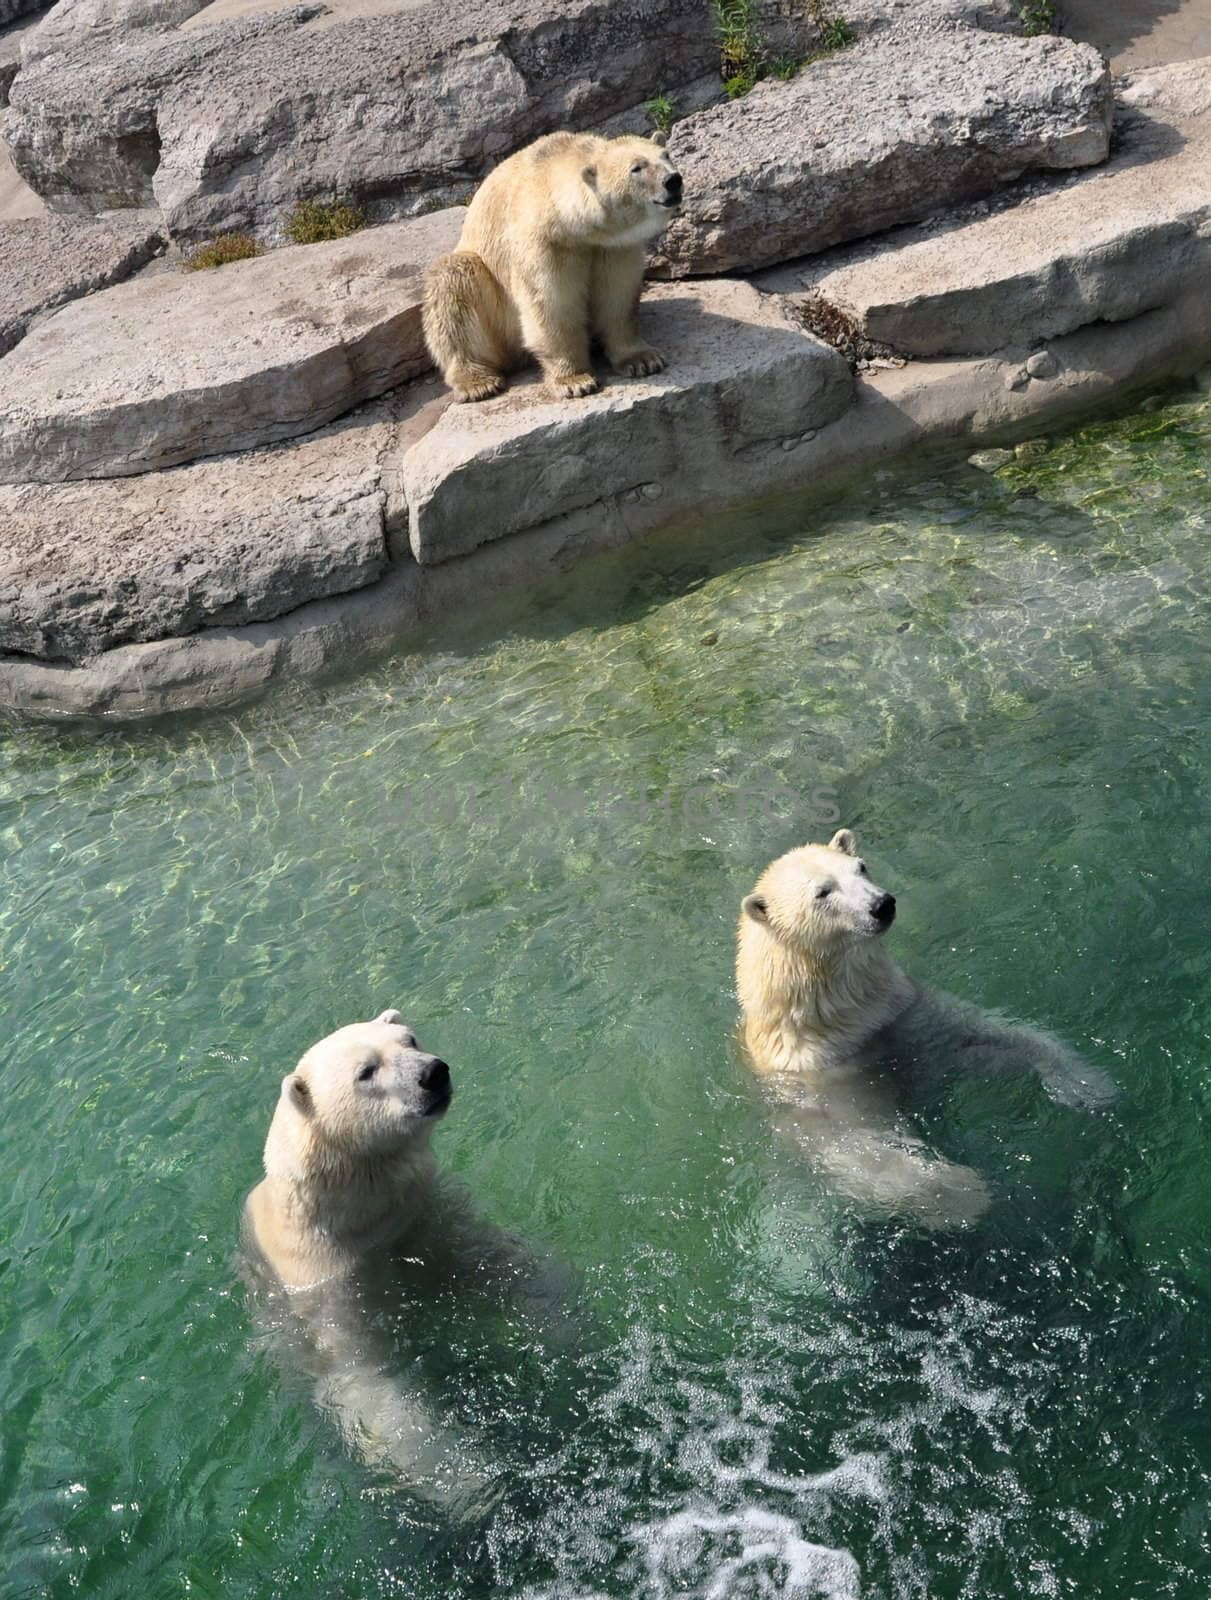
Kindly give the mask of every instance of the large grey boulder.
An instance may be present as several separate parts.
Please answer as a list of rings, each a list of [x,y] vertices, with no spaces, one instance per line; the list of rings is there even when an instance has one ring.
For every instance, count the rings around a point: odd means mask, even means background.
[[[765,82],[743,99],[698,113],[675,125],[669,151],[685,179],[686,207],[661,240],[658,260],[669,276],[752,269],[804,255],[982,196],[1031,170],[1083,167],[1106,159],[1113,112],[1110,74],[1093,48],[1050,37],[1026,39],[956,27],[930,34],[927,43],[895,27],[805,69],[791,83]]]
[[[97,221],[48,215],[11,221],[0,220],[0,356],[12,348],[23,337],[35,317],[55,307],[123,280],[151,260],[164,246],[158,217],[147,213],[125,213]]]
[[[923,233],[913,230],[888,236],[855,260],[806,265],[798,285],[846,316],[871,341],[914,356],[974,355],[1053,338],[1094,322],[1118,322],[1171,302],[1199,284],[1211,282],[1211,114],[1181,127],[1143,115],[1126,125],[1114,158],[1107,165],[1010,208]],[[787,268],[770,276],[780,289],[792,288]]]
[[[457,209],[390,225],[326,244],[298,246],[205,272],[159,274],[76,301],[37,326],[0,365],[0,482],[56,481],[134,474],[304,434],[431,366],[421,330],[421,277],[428,262],[455,244],[462,223]]]
[[[387,496],[381,465],[396,439],[396,405],[390,398],[302,441],[136,478],[81,484],[0,486],[0,649],[43,659],[81,661],[116,646],[280,617],[313,599],[347,593],[377,581],[388,565],[385,519]]]
[[[405,215],[420,201],[470,186],[508,151],[557,126],[587,126],[717,66],[719,53],[703,0],[474,0],[454,7],[441,0],[387,4],[375,15],[360,1],[299,5],[267,15],[229,16],[213,23],[188,0],[175,0],[173,29],[128,26],[133,4],[145,18],[153,0],[77,0],[75,22],[58,7],[41,29],[13,90],[8,134],[17,166],[28,183],[56,207],[94,209],[157,203],[174,238],[191,241],[225,230],[253,228],[271,235],[298,197],[345,195],[370,205],[376,219]]]
[[[725,494],[739,464],[751,450],[783,442],[789,447],[845,410],[852,397],[852,375],[839,354],[807,335],[775,296],[764,297],[746,283],[722,281],[654,288],[643,304],[645,334],[670,360],[666,372],[642,381],[609,378],[600,393],[574,402],[552,401],[535,382],[518,384],[493,401],[452,406],[402,460],[402,487],[408,506],[411,547],[418,563],[440,563],[492,541],[617,496],[656,501],[691,492],[700,507],[717,483]]]

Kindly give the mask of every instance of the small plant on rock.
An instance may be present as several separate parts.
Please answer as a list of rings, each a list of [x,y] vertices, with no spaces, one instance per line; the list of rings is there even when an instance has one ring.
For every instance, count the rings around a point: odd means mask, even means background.
[[[1054,0],[1024,0],[1019,9],[1019,15],[1023,24],[1024,32],[1029,36],[1052,34],[1057,31],[1057,18]]]
[[[182,266],[189,271],[207,270],[231,263],[256,257],[263,253],[263,248],[252,236],[241,233],[225,233],[217,236],[207,244],[200,246],[183,260]]]
[[[820,40],[819,50],[813,54],[812,59],[818,59],[823,55],[845,48],[854,42],[855,34],[849,23],[843,18],[828,11],[823,0],[808,0],[808,13],[817,30]]]
[[[712,9],[720,52],[720,69],[727,93],[734,98],[748,92],[762,76],[762,48],[755,15],[754,0],[712,0]]]
[[[661,94],[646,102],[645,109],[653,129],[668,135],[676,119],[676,112],[673,100],[667,95]]]
[[[287,235],[293,243],[303,244],[340,239],[358,231],[365,226],[366,219],[362,208],[343,202],[321,202],[312,200],[298,202],[286,226]]]

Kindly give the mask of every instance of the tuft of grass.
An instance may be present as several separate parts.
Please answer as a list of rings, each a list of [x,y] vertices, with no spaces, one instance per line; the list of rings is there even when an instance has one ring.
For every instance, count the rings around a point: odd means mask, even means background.
[[[1052,34],[1057,32],[1057,15],[1054,0],[1024,0],[1019,7],[1019,15],[1023,24],[1025,35],[1032,36]]]
[[[667,94],[661,94],[645,102],[645,110],[654,129],[667,135],[676,120],[676,111],[674,102]]]
[[[719,44],[721,76],[729,97],[736,98],[748,92],[763,75],[762,46],[755,11],[754,0],[711,0],[714,25]]]
[[[249,259],[263,254],[263,249],[251,235],[240,233],[224,233],[207,244],[200,246],[182,261],[185,270],[193,271],[214,269],[236,261]]]
[[[793,79],[800,69],[852,44],[856,36],[849,23],[827,10],[827,0],[806,0],[806,11],[818,34],[819,46],[803,59],[790,56],[767,58],[756,19],[753,0],[711,0],[714,23],[719,42],[721,74],[727,95],[733,99],[742,97],[760,81],[770,75],[784,82]]]
[[[845,48],[854,42],[855,34],[849,23],[843,18],[829,11],[824,0],[807,0],[807,12],[818,33],[820,41],[819,49],[813,53],[813,59],[819,59],[821,55]]]
[[[298,202],[286,226],[286,233],[294,244],[303,244],[341,239],[365,227],[366,218],[362,208],[343,202],[323,202],[311,200]]]

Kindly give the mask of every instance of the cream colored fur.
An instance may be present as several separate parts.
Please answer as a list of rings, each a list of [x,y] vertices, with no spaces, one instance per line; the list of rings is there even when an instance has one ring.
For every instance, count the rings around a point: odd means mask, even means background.
[[[368,1309],[374,1300],[375,1271],[389,1270],[392,1247],[409,1238],[430,1204],[436,1176],[429,1134],[449,1099],[448,1069],[421,1048],[397,1011],[387,1011],[373,1021],[344,1027],[310,1048],[283,1083],[265,1146],[265,1176],[245,1202],[244,1229],[252,1284],[263,1289],[259,1317],[265,1330],[313,1375],[318,1403],[333,1416],[348,1445],[372,1464],[401,1472],[414,1491],[456,1515],[467,1513],[490,1474],[457,1432],[435,1414],[425,1393],[400,1387],[391,1374],[395,1352]]]
[[[472,199],[457,249],[434,263],[426,277],[423,325],[428,346],[447,383],[465,400],[482,400],[502,390],[506,374],[530,355],[538,360],[550,390],[561,398],[588,395],[599,387],[590,365],[590,342],[597,340],[615,371],[634,377],[661,371],[666,359],[643,340],[636,321],[647,247],[677,211],[681,185],[658,141],[633,137],[614,139],[565,132],[548,135],[508,158],[488,176]]]
[[[448,1102],[448,1070],[436,1091],[425,1082],[442,1064],[421,1050],[397,1011],[388,1011],[372,1022],[344,1027],[312,1047],[284,1080],[264,1151],[265,1178],[247,1198],[246,1221],[250,1240],[286,1289],[304,1289],[349,1271],[367,1250],[392,1242],[409,1227],[432,1181],[435,1169],[429,1142],[433,1124]]]
[[[738,932],[736,975],[746,1053],[754,1071],[768,1083],[780,1107],[779,1120],[846,1194],[868,1203],[911,1213],[934,1227],[971,1223],[990,1203],[988,1188],[975,1172],[936,1157],[899,1119],[899,1081],[907,1074],[970,1071],[990,1075],[1033,1070],[1058,1099],[1069,1104],[1102,1104],[1112,1092],[1105,1076],[1046,1034],[991,1017],[971,1005],[914,983],[887,954],[880,941],[894,917],[895,901],[871,881],[850,830],[840,829],[827,846],[809,845],[790,852],[768,867],[743,903]]]

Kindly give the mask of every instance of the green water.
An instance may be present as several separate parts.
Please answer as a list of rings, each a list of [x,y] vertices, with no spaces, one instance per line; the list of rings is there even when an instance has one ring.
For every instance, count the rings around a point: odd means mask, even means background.
[[[130,729],[4,727],[0,789],[5,1112],[0,1203],[0,1594],[22,1596],[650,1600],[828,1596],[833,1600],[1203,1599],[1208,1593],[1211,1318],[1206,824],[1211,672],[1211,405],[1185,402],[1087,431],[993,475],[963,466],[925,483],[876,482],[828,512],[735,532],[727,554],[684,546],[597,564],[492,639],[437,633],[422,652],[231,714]],[[255,1339],[235,1263],[236,1224],[283,1071],[328,1029],[395,1004],[452,1065],[458,1094],[436,1146],[485,1214],[564,1262],[577,1284],[574,1333],[560,1342],[523,1314],[442,1293],[399,1316],[400,1373],[414,1366],[500,1474],[479,1515],[459,1525],[347,1452],[304,1384]],[[938,1149],[986,1174],[997,1203],[973,1234],[947,1238],[851,1214],[780,1144],[730,1045],[734,908],[764,862],[807,835],[828,837],[834,805],[901,906],[891,948],[914,975],[1051,1027],[1112,1073],[1121,1095],[1108,1114],[1069,1112],[1026,1083],[965,1088],[926,1110],[920,1125]]]

